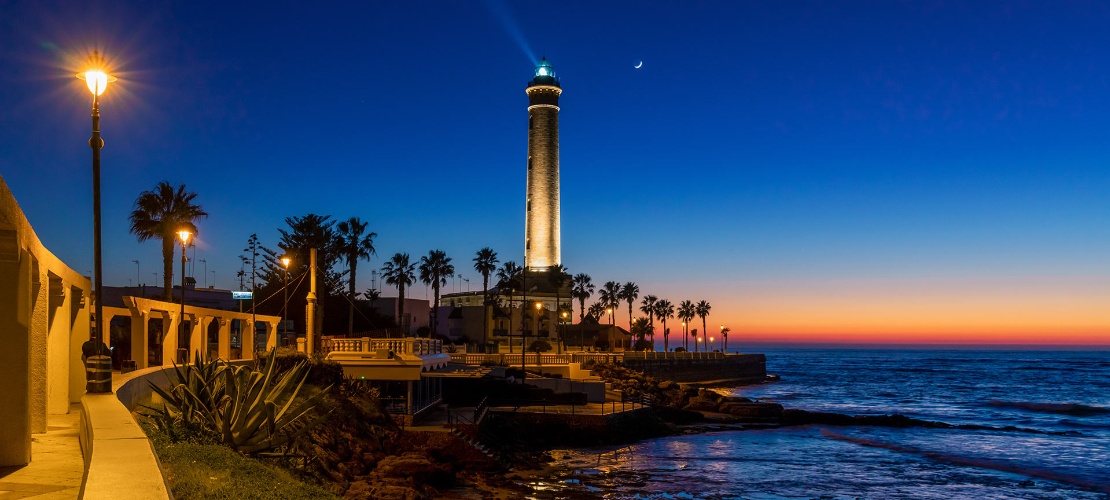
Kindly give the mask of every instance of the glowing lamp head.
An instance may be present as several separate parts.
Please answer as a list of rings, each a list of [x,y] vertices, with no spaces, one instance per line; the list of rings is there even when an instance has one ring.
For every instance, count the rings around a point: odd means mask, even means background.
[[[291,264],[291,260],[292,259],[287,256],[281,258],[282,265],[287,269],[288,269],[290,262]]]
[[[181,230],[177,233],[181,240],[183,244],[187,244],[188,240],[192,233],[188,230],[184,229],[182,230]]]
[[[538,302],[535,303],[535,308],[538,310],[542,309],[542,303]]]
[[[551,64],[546,58],[542,58],[535,68],[535,77],[546,77],[553,78],[555,77],[555,73]]]
[[[103,61],[98,52],[94,51],[94,55],[89,57],[89,63],[90,69],[76,74],[77,78],[81,79],[85,81],[91,93],[95,96],[102,95],[106,88],[108,83],[116,81],[116,78],[109,75],[103,70]]]

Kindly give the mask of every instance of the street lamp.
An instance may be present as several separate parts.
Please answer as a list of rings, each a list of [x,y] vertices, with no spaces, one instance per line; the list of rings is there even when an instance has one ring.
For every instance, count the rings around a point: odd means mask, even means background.
[[[705,347],[706,349],[706,352],[708,352],[708,349],[714,340],[714,337],[709,337],[709,343],[708,341]]]
[[[177,233],[181,240],[182,244],[181,273],[181,300],[179,322],[178,354],[179,362],[183,364],[188,362],[188,348],[181,347],[185,344],[185,329],[184,325],[185,315],[185,271],[187,259],[186,249],[188,240],[191,235],[190,230],[184,229]]]
[[[560,329],[559,336],[559,354],[561,354],[561,350],[565,337],[565,325],[567,320],[568,312],[564,309],[561,313]]]
[[[688,340],[689,334],[686,329],[686,322],[682,320],[681,324],[684,338],[684,344],[686,347],[687,352],[688,350]],[[695,352],[697,349],[696,335],[695,337]]]
[[[610,327],[609,334],[610,340],[612,337],[614,325],[613,310],[612,307],[607,307],[606,312],[610,318]],[[609,351],[612,352],[613,348],[610,344]]]
[[[89,355],[107,355],[103,350],[103,341],[102,258],[100,191],[100,151],[103,146],[99,128],[99,97],[105,90],[108,83],[117,80],[105,72],[104,63],[98,52],[94,51],[93,55],[88,59],[89,67],[86,71],[76,74],[77,78],[84,80],[93,96],[91,116],[92,120],[92,136],[89,142],[92,152],[94,255],[94,281],[95,321],[94,332],[90,339],[94,345]],[[86,388],[93,392],[111,392],[110,378],[106,385],[97,385]]]
[[[283,297],[284,303],[282,311],[282,332],[287,334],[286,320],[288,301],[288,292],[287,288],[288,284],[288,268],[292,258],[285,256],[280,259],[284,268],[284,276]]]

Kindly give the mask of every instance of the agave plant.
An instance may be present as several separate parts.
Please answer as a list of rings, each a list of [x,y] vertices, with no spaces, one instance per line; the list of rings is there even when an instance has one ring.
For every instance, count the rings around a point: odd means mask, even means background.
[[[194,357],[193,364],[178,365],[174,363],[169,387],[164,389],[149,381],[152,390],[164,400],[163,409],[147,407],[152,410],[163,413],[162,420],[169,416],[167,408],[171,408],[184,422],[204,424],[212,424],[211,415],[218,404],[223,392],[223,379],[221,375],[226,368],[225,364],[218,360],[209,361],[198,352]]]
[[[278,376],[273,375],[277,356],[270,355],[262,372],[245,367],[231,367],[223,371],[225,392],[216,412],[216,424],[224,443],[243,453],[254,453],[290,444],[303,434],[323,421],[327,414],[318,415],[315,419],[306,422],[306,415],[312,411],[331,387],[327,388],[297,402],[298,396],[305,383],[309,369],[307,359],[297,363],[293,368]]]
[[[308,421],[306,417],[319,403],[332,386],[298,400],[309,372],[308,360],[303,360],[281,374],[275,374],[277,357],[272,350],[260,372],[252,367],[232,366],[223,361],[208,361],[198,354],[192,365],[174,366],[169,387],[164,389],[151,383],[152,390],[165,400],[161,408],[146,406],[153,412],[148,414],[159,428],[170,431],[175,424],[188,428],[202,427],[217,435],[220,441],[241,453],[256,453],[293,444],[297,438],[323,421],[326,413]]]

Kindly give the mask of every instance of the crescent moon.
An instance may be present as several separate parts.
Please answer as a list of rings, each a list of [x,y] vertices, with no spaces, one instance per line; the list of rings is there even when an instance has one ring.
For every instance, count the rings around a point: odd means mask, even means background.
[[[634,66],[635,69],[640,69],[642,67],[643,63],[641,60],[637,65]]]

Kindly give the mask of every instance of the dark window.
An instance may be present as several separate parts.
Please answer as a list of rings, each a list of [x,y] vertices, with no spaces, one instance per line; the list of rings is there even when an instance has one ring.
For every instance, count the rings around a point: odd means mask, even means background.
[[[530,114],[529,121],[529,130],[532,130],[534,123],[534,119]]]
[[[527,211],[530,211],[531,209],[531,201],[527,202]]]
[[[530,170],[532,167],[533,161],[532,163],[532,158],[533,157],[529,156],[527,166],[528,169]]]

